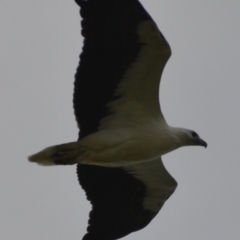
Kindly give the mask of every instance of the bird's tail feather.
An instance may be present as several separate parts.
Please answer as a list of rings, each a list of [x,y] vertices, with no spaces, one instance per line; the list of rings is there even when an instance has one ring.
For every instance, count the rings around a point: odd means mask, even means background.
[[[37,153],[32,155],[28,158],[30,162],[34,162],[40,165],[46,166],[59,165],[70,165],[78,163],[76,159],[79,154],[78,143],[79,142],[69,142],[71,143],[67,143],[48,147]]]

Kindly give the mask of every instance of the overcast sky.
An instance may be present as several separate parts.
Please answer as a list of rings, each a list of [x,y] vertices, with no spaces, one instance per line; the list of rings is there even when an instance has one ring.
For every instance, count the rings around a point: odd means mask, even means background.
[[[78,132],[72,109],[72,98],[74,75],[82,45],[80,34],[80,22],[79,9],[73,0],[24,0],[18,1],[0,0],[0,144],[1,148],[0,187],[0,239],[5,240],[67,240],[79,240],[85,234],[90,206],[86,199],[85,194],[78,183],[75,166],[65,167],[41,167],[27,161],[27,156],[48,146],[76,140]],[[166,67],[162,78],[161,91],[161,104],[164,115],[170,125],[195,129],[209,145],[207,149],[196,147],[186,147],[173,152],[163,157],[164,163],[169,171],[179,183],[177,190],[167,202],[161,211],[148,227],[123,239],[130,240],[201,240],[205,239],[218,240],[238,240],[240,233],[240,195],[239,191],[240,177],[240,65],[240,29],[239,0],[203,0],[199,1],[175,0],[143,0],[143,4],[154,19],[171,46],[173,54]]]

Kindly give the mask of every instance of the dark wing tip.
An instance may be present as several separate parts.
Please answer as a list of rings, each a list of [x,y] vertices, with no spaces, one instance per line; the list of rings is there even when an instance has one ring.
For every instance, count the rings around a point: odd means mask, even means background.
[[[81,7],[86,3],[89,1],[85,0],[75,0],[76,3]]]

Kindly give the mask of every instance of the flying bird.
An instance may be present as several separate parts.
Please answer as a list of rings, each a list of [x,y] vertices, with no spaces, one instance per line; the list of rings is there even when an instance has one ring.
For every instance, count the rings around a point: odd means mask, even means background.
[[[151,17],[138,0],[74,0],[80,7],[82,34],[84,42],[79,64],[75,77],[74,92],[74,110],[79,129],[79,141],[49,147],[29,157],[30,161],[46,166],[55,165],[66,165],[77,164],[77,173],[79,181],[92,205],[87,232],[82,240],[113,240],[121,238],[148,225],[177,187],[177,183],[164,167],[161,157],[165,154],[183,146],[202,146],[207,147],[207,143],[194,131],[182,128],[171,127],[167,123],[160,109],[159,96],[160,79],[165,65],[171,54],[171,48]]]

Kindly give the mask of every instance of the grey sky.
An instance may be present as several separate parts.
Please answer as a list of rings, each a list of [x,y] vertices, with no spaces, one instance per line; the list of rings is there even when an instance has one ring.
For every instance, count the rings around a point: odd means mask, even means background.
[[[80,35],[80,19],[77,6],[74,1],[54,0],[35,1],[31,0],[13,1],[1,0],[0,7],[0,107],[1,111],[0,130],[1,161],[0,176],[0,239],[6,240],[81,239],[86,230],[90,205],[77,181],[75,166],[67,167],[40,167],[27,161],[27,156],[47,146],[77,140],[77,130],[72,107],[72,96],[74,76],[82,43]],[[167,202],[159,214],[147,228],[123,238],[127,240],[162,239],[173,240],[177,239],[192,240],[210,239],[215,240],[238,240],[240,233],[240,210],[239,206],[240,160],[239,152],[240,134],[240,93],[240,47],[239,14],[240,2],[236,0],[189,1],[167,0],[144,0],[142,2],[157,24],[171,46],[173,54],[164,71],[161,87],[161,104],[163,112],[169,124],[194,129],[208,142],[209,146],[206,150],[196,147],[188,147],[177,150],[163,157],[164,163],[169,171],[179,183],[177,190]]]

